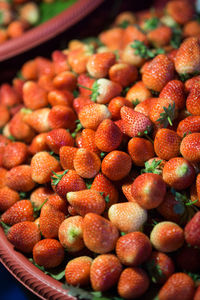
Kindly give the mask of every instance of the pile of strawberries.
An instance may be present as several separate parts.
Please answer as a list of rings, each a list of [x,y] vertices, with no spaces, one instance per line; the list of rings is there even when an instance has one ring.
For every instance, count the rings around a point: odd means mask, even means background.
[[[27,62],[22,66],[20,77],[16,77],[11,84],[2,84],[0,88],[0,127],[2,131],[0,138],[0,200],[1,224],[7,233],[7,237],[17,250],[33,257],[33,262],[47,272],[64,265],[67,286],[72,295],[91,286],[94,291],[88,299],[100,299],[101,292],[111,291],[110,297],[101,299],[121,299],[113,296],[114,290],[123,299],[133,299],[147,295],[151,289],[158,290],[157,300],[200,300],[200,290],[198,286],[200,263],[200,74],[200,23],[190,0],[175,0],[168,3],[163,11],[150,10],[137,16],[130,12],[121,13],[109,29],[101,33],[98,37],[84,40],[72,40],[64,51],[54,51],[51,60],[39,57]]]

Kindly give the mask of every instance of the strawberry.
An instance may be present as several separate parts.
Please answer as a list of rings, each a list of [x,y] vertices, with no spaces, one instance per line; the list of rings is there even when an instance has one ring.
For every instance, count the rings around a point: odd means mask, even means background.
[[[64,259],[64,250],[60,242],[54,239],[46,238],[36,243],[33,248],[33,257],[34,261],[37,265],[42,266],[46,268],[52,268],[56,267],[60,265]]]
[[[95,143],[95,131],[91,129],[83,129],[81,133],[82,147],[86,149],[96,153],[96,154],[100,154],[100,150],[97,147]]]
[[[199,63],[200,57],[200,48],[199,39],[196,37],[191,37],[186,39],[185,39],[180,46],[176,55],[175,66],[176,71],[180,74],[193,74],[200,71],[200,61]]]
[[[48,201],[47,201],[49,205],[53,206],[56,210],[58,210],[62,212],[66,215],[68,215],[68,205],[65,199],[61,198],[58,194],[51,194],[48,199]]]
[[[200,132],[200,116],[191,116],[187,117],[179,122],[177,129],[177,134],[181,137],[183,138],[184,137],[190,133]]]
[[[72,92],[76,87],[77,83],[77,78],[75,74],[70,71],[63,71],[55,76],[53,80],[53,86],[57,89],[65,90],[65,89]]]
[[[61,105],[55,105],[57,106],[53,106],[49,113],[48,118],[49,125],[52,129],[61,128],[65,128],[70,130],[74,130],[75,128],[75,124],[76,116],[72,109],[69,107]]]
[[[193,115],[200,116],[200,106],[199,102],[200,98],[199,86],[195,85],[197,86],[192,87],[187,98],[186,103],[186,107],[189,113],[191,113]]]
[[[186,92],[190,92],[194,85],[195,87],[196,83],[198,85],[200,81],[200,75],[199,75],[192,77],[185,81],[185,88]]]
[[[192,20],[188,22],[184,25],[183,29],[183,33],[184,37],[191,37],[193,36],[198,37],[200,34],[200,25],[198,21],[196,20]]]
[[[107,209],[113,204],[118,202],[119,195],[118,191],[112,182],[105,176],[101,173],[98,173],[94,179],[91,186],[91,190],[94,190],[99,192],[102,193],[104,198],[105,198],[106,204],[106,209]]]
[[[143,225],[147,220],[147,211],[141,207],[136,203],[130,202],[126,202],[124,203],[120,203],[114,204],[110,207],[108,212],[108,216],[111,222],[122,232],[127,233],[137,231],[139,231]]]
[[[87,70],[90,76],[94,77],[95,78],[100,78],[107,77],[108,72],[111,66],[115,64],[115,59],[116,61],[115,54],[111,52],[105,52],[103,53],[97,53],[90,56],[87,63]]]
[[[123,28],[125,27],[123,27],[124,23],[126,25],[135,24],[136,18],[134,14],[135,13],[133,13],[129,11],[127,11],[119,13],[115,19],[115,25],[117,25]]]
[[[200,298],[200,287],[197,287],[193,300],[199,300]]]
[[[176,132],[173,131],[173,130],[162,128],[157,131],[154,142],[154,147],[157,157],[158,155],[161,159],[168,160],[172,158],[176,157],[180,155],[180,149],[181,139]]]
[[[112,151],[103,158],[101,169],[102,169],[102,173],[111,180],[120,180],[129,174],[132,165],[131,158],[128,154],[122,151],[119,151],[116,150]]]
[[[135,200],[139,205],[145,209],[150,209],[158,207],[162,202],[164,199],[166,192],[166,185],[161,176],[157,174],[149,173],[144,173],[136,178],[133,183],[131,189],[132,194]]]
[[[123,125],[125,133],[129,136],[132,137],[137,136],[141,136],[145,134],[146,132],[147,134],[150,132],[152,124],[150,120],[146,116],[141,113],[135,111],[131,108],[124,106],[123,106],[120,111],[121,117],[123,121]]]
[[[82,148],[81,148],[76,152],[73,163],[75,170],[81,177],[86,178],[92,178],[96,176],[99,171],[101,166],[101,162],[100,159],[97,154],[89,150]]]
[[[73,259],[68,262],[65,269],[65,278],[67,283],[75,286],[79,285],[80,286],[87,286],[90,282],[90,271],[92,262],[92,258],[91,258],[87,256],[81,256]]]
[[[45,201],[46,200],[52,195],[53,195],[53,191],[50,189],[46,187],[39,187],[37,188],[32,192],[30,196],[30,200],[34,207],[38,208],[42,207],[41,206]]]
[[[56,75],[57,74],[58,74],[64,71],[69,70],[69,66],[67,64],[67,55],[62,52],[63,51],[56,50],[54,52],[53,50],[52,57],[53,67]]]
[[[55,172],[60,170],[60,166],[58,161],[46,151],[42,151],[44,152],[39,152],[35,154],[32,158],[31,163],[31,169],[32,179],[36,182],[40,184],[43,184],[49,182],[51,178],[52,172],[53,171]]]
[[[80,97],[80,98],[84,98],[89,99],[89,97],[90,97],[92,93],[91,89],[95,81],[96,80],[90,77],[86,74],[80,74],[78,77],[77,82],[78,87],[79,85]]]
[[[197,248],[196,248],[189,246],[183,246],[177,253],[176,258],[176,262],[178,266],[181,270],[194,273],[199,271],[200,265],[200,250]]]
[[[28,200],[20,200],[22,201],[18,201],[15,203],[1,215],[1,221],[9,225],[13,225],[24,221],[34,221],[34,213],[32,205],[30,201]]]
[[[35,60],[28,60],[28,61],[24,63],[21,69],[21,72],[24,79],[29,80],[36,80],[38,75],[37,70],[37,68]]]
[[[116,63],[111,66],[109,70],[109,77],[111,81],[118,83],[123,87],[129,86],[132,82],[136,81],[138,77],[138,72],[136,67],[132,65],[125,63]]]
[[[151,116],[150,115],[151,106],[153,106],[155,102],[156,104],[157,102],[157,98],[147,98],[147,99],[141,102],[135,106],[134,110],[145,115],[147,117]],[[154,119],[153,120],[154,122]]]
[[[19,191],[26,192],[31,190],[35,187],[35,183],[32,178],[31,175],[31,167],[28,165],[21,165],[14,167],[7,172],[6,177],[6,185],[10,188],[14,190]]]
[[[64,220],[61,224],[59,228],[58,237],[59,235],[59,240],[62,245],[68,252],[72,253],[77,252],[83,249],[84,248],[83,237],[83,218],[80,216],[73,216]]]
[[[94,104],[94,102],[90,100],[90,99],[85,96],[81,96],[76,98],[73,100],[73,108],[77,114],[79,114],[82,108],[87,105],[92,104]]]
[[[112,121],[108,119],[104,120],[103,120],[98,127],[95,134],[95,143],[98,148],[99,149],[104,152],[110,152],[118,148],[121,143],[122,139],[122,133],[117,125]]]
[[[166,162],[166,163],[163,169],[163,178],[164,182],[174,188],[179,190],[184,189],[190,186],[193,182],[195,178],[195,171],[193,167],[190,162],[189,162],[185,159],[181,157],[175,157]]]
[[[134,137],[128,141],[128,152],[131,157],[134,164],[134,165],[139,166],[144,166],[145,162],[151,158],[155,156],[153,144],[150,141],[143,138],[135,137]]]
[[[46,142],[47,133],[41,133],[37,135],[33,138],[31,143],[28,149],[31,154],[33,155],[37,153],[38,152],[44,151],[48,151],[49,149],[49,148]]]
[[[32,110],[40,109],[41,108],[46,107],[48,104],[47,96],[47,92],[35,82],[33,81],[27,81],[23,86],[23,100],[26,107]]]
[[[38,76],[41,77],[43,75],[50,75],[52,78],[54,75],[54,71],[53,64],[50,60],[43,57],[36,57],[35,60],[36,65],[38,73]]]
[[[160,175],[162,175],[164,164],[165,166],[166,161],[161,159],[162,158],[156,157],[154,157],[145,162],[145,168],[141,170],[141,173],[154,173]]]
[[[171,276],[169,278],[165,284],[164,284],[159,292],[158,297],[159,300],[169,300],[173,299],[182,300],[188,300],[193,299],[193,298],[195,291],[195,286],[193,281],[190,276],[186,275],[188,274],[183,273],[179,272],[181,273],[175,273]]]
[[[198,174],[196,178],[196,187],[198,198],[199,200],[200,198],[200,175]]]
[[[7,168],[5,169],[10,169],[18,165],[24,164],[28,156],[28,151],[27,147],[24,143],[18,142],[14,142],[9,144],[5,147],[5,152],[4,152],[2,160],[3,164],[3,167]]]
[[[38,83],[39,87],[40,87],[47,93],[53,90],[54,88],[53,82],[52,81],[52,77],[49,75],[43,75],[38,79]]]
[[[184,242],[184,233],[181,227],[176,224],[176,223],[165,221],[164,221],[155,225],[152,231],[151,230],[150,239],[152,244],[155,249],[162,252],[171,252],[175,251],[180,248],[181,248]]]
[[[166,13],[174,19],[175,21],[176,22],[182,25],[186,23],[192,19],[193,18],[194,10],[192,3],[191,3],[187,1],[176,0],[174,1],[169,1],[166,6]]]
[[[151,255],[151,256],[147,262],[147,269],[152,281],[153,282],[157,284],[161,284],[165,283],[170,276],[174,273],[175,267],[173,261],[169,256],[164,253],[155,251],[153,251]]]
[[[69,132],[62,128],[57,128],[59,129],[54,129],[47,134],[46,138],[46,142],[48,146],[54,153],[59,154],[59,151],[62,146],[74,146],[74,141],[72,137]]]
[[[15,203],[20,200],[19,194],[15,191],[5,186],[0,189],[0,210],[1,212],[5,212],[8,209]]]
[[[90,56],[90,50],[87,45],[83,45],[83,47],[81,48],[73,49],[68,53],[67,62],[70,67],[71,67],[72,71],[78,74],[86,73],[87,69],[86,68],[88,60]]]
[[[111,118],[111,115],[107,107],[108,106],[106,106],[102,104],[91,104],[83,107],[79,113],[78,117],[83,127],[91,129],[96,130],[99,125],[104,119],[108,119]]]
[[[5,181],[6,176],[7,172],[7,170],[3,168],[0,167],[0,188],[2,188],[6,186]],[[0,147],[0,152],[1,150],[1,145]]]
[[[42,235],[46,238],[56,238],[58,237],[58,233],[59,227],[63,221],[64,221],[65,217],[64,213],[59,210],[58,210],[53,206],[47,203],[46,203],[42,206],[41,210],[40,217],[39,225],[40,223],[40,228]]]
[[[122,271],[122,266],[119,260],[115,255],[111,254],[104,254],[96,257],[93,261],[91,267],[90,273],[90,277],[92,288],[96,291],[107,291],[117,283],[119,278]]]
[[[28,124],[32,128],[39,133],[46,132],[47,132],[51,129],[50,124],[48,118],[49,114],[51,110],[50,109],[50,108],[45,107],[47,108],[44,108],[38,109],[32,112],[30,111],[27,112],[24,117],[24,122]]]
[[[190,134],[183,138],[182,143],[181,141],[180,151],[183,157],[189,161],[193,163],[198,162],[200,161],[200,133],[198,132],[199,133],[194,133]]]
[[[135,26],[129,25],[124,31],[124,33],[122,39],[122,47],[125,48],[130,42],[137,41],[143,42],[145,45],[148,44],[148,41],[146,36],[139,28]]]
[[[108,108],[112,116],[112,120],[119,120],[121,118],[120,113],[120,109],[121,111],[122,106],[127,106],[132,108],[133,107],[131,102],[126,99],[123,97],[117,96],[119,97],[116,97],[112,99],[111,100],[108,105]]]
[[[12,107],[19,103],[20,101],[19,95],[17,95],[17,94],[11,85],[5,83],[1,85],[0,92],[1,104],[2,104],[8,107]]]
[[[145,85],[142,81],[139,81],[135,83],[134,84],[128,91],[126,95],[126,99],[133,103],[136,106],[138,102],[140,103],[149,98],[152,96],[150,91]]]
[[[59,153],[60,159],[60,163],[63,169],[74,169],[73,162],[75,156],[77,151],[78,151],[78,149],[74,147],[66,146],[64,146],[60,148]]]
[[[70,91],[66,90],[52,89],[48,94],[48,103],[52,106],[60,105],[65,106],[69,106],[69,108],[72,104],[73,98],[74,98],[72,93]]]
[[[101,214],[104,212],[106,203],[103,197],[98,191],[93,190],[89,190],[84,190],[72,192],[68,192],[66,196],[68,201],[73,208],[74,208],[77,213],[84,217],[87,213],[92,213]]]
[[[183,109],[185,106],[186,97],[185,96],[184,84],[181,81],[177,80],[170,80],[165,86],[160,93],[159,97],[162,98],[172,100],[175,102],[175,105],[177,109]]]
[[[5,105],[0,104],[0,128],[4,127],[9,120],[10,119],[10,115],[9,111]]]
[[[199,247],[200,245],[199,231],[200,217],[200,212],[197,212],[193,217],[187,224],[184,229],[185,238],[186,242],[192,246],[196,246]]]
[[[37,226],[34,222],[26,221],[22,222],[19,222],[11,227],[9,230],[7,237],[9,241],[13,244],[16,249],[21,251],[22,252],[27,253],[31,253],[33,248],[35,244],[39,242],[41,238],[40,232]]]
[[[122,272],[119,279],[117,288],[119,295],[125,299],[133,299],[137,298],[141,296],[148,290],[150,282],[148,277],[146,273],[143,269],[137,267],[134,267],[130,268],[125,268]]]
[[[109,48],[112,50],[120,49],[121,48],[122,40],[124,32],[124,29],[120,28],[113,28],[109,29],[100,33],[99,37],[100,41],[104,44]]]
[[[147,37],[150,43],[154,46],[160,48],[158,47],[163,47],[169,44],[172,37],[172,29],[170,27],[163,25],[160,26],[154,29],[149,32],[148,31]]]
[[[96,253],[101,253],[99,254],[107,253],[111,251],[115,248],[115,245],[119,235],[118,231],[116,227],[116,226],[106,219],[94,213],[89,213],[87,214],[86,214],[83,220],[83,239],[85,244],[88,249]]]
[[[172,61],[165,55],[163,54],[159,54],[154,58],[148,66],[147,68],[142,75],[142,80],[147,88],[155,91],[160,92],[168,82],[174,78],[174,65]]]

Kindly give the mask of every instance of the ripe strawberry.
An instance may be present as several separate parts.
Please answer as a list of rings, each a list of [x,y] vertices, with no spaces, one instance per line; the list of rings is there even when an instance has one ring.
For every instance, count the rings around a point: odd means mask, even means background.
[[[1,221],[9,225],[13,225],[24,221],[34,221],[34,213],[32,205],[30,201],[28,200],[20,200],[22,201],[18,201],[15,203],[1,215]]]
[[[199,201],[200,201],[200,175],[198,174],[196,178],[196,188]]]
[[[39,208],[40,208],[45,201],[46,200],[52,195],[53,195],[53,191],[50,189],[46,187],[40,187],[38,188],[37,188],[32,192],[30,196],[30,200],[34,207]]]
[[[153,251],[151,255],[151,256],[147,262],[147,266],[148,272],[150,276],[152,281],[157,284],[161,284],[165,283],[170,276],[174,273],[175,269],[175,267],[172,259],[167,255],[161,252]]]
[[[74,98],[72,93],[70,91],[66,90],[52,89],[48,94],[48,102],[51,106],[60,105],[65,106],[69,106],[69,108],[72,104],[73,98]]]
[[[164,164],[165,166],[166,161],[161,159],[160,157],[154,157],[145,162],[145,169],[142,169],[141,173],[154,173],[160,175],[162,175]]]
[[[78,87],[79,85],[80,97],[80,98],[84,98],[89,99],[90,95],[91,97],[92,92],[91,90],[93,85],[95,81],[96,80],[92,78],[85,74],[80,74],[78,77],[77,82]]]
[[[53,80],[53,86],[57,89],[65,90],[65,89],[72,92],[76,87],[77,83],[77,78],[75,74],[70,71],[63,71],[55,76]]]
[[[187,243],[193,246],[195,246],[199,247],[200,243],[199,232],[200,216],[200,212],[197,212],[193,217],[187,224],[184,229],[185,239]]]
[[[128,100],[135,105],[138,101],[140,103],[149,98],[152,96],[150,91],[145,85],[142,81],[139,81],[135,83],[134,84],[128,91],[126,95],[126,99]]]
[[[193,87],[194,86],[198,85],[200,81],[200,75],[196,75],[198,76],[193,76],[193,77],[185,81],[185,89],[187,93],[190,92]]]
[[[63,51],[56,50],[54,52],[53,50],[52,57],[53,67],[56,75],[57,74],[58,74],[64,71],[69,70],[69,67],[67,63],[67,55],[62,52]]]
[[[120,109],[121,111],[122,106],[127,106],[132,108],[133,107],[132,103],[123,97],[119,96],[117,97],[116,97],[112,99],[111,100],[108,105],[108,108],[111,114],[112,118],[112,120],[119,120],[121,118],[120,113]]]
[[[47,93],[53,90],[54,88],[54,86],[52,80],[53,80],[51,76],[49,75],[42,75],[38,80],[38,84],[40,88],[41,88]],[[48,102],[48,99],[47,100]]]
[[[83,127],[91,129],[96,130],[99,125],[104,119],[108,119],[111,118],[111,115],[107,107],[108,106],[106,106],[102,104],[91,104],[83,107],[79,113],[78,117]]]
[[[88,249],[96,253],[101,253],[99,254],[107,253],[111,251],[115,248],[115,245],[119,235],[118,231],[116,227],[116,226],[106,219],[96,214],[92,213],[87,213],[89,214],[86,214],[83,220],[83,239],[85,244]]]
[[[147,98],[147,99],[141,102],[135,106],[134,110],[143,114],[147,117],[151,116],[150,115],[151,106],[155,105],[153,104],[157,102],[157,98]]]
[[[12,107],[21,102],[19,96],[15,91],[11,85],[5,83],[1,85],[0,92],[1,104],[2,104],[8,107]]]
[[[147,33],[147,37],[151,44],[156,47],[163,47],[168,45],[169,44],[172,37],[172,29],[170,27],[163,25],[161,25]]]
[[[58,161],[46,151],[42,151],[44,152],[39,152],[35,154],[32,158],[31,163],[31,169],[32,179],[36,182],[40,184],[43,184],[49,182],[51,178],[52,172],[53,171],[55,172],[60,170],[60,166]]]
[[[10,228],[7,236],[8,240],[13,244],[16,249],[21,251],[25,253],[31,253],[34,246],[34,245],[40,241],[41,237],[39,229],[35,223],[34,222],[26,221],[22,222],[22,221],[14,225]]]
[[[95,131],[91,129],[83,129],[81,133],[81,135],[82,147],[86,149],[96,153],[96,154],[100,154],[100,150],[97,147],[95,143]]]
[[[93,261],[91,267],[90,273],[90,277],[92,288],[96,291],[104,291],[108,290],[112,287],[115,286],[118,281],[119,278],[122,271],[122,266],[119,260],[115,255],[111,254],[104,254],[96,257]]]
[[[181,157],[175,157],[166,162],[166,163],[163,169],[163,179],[167,184],[176,189],[181,190],[186,188],[190,186],[193,182],[195,178],[195,171],[192,165],[185,159]]]
[[[102,173],[106,176],[111,180],[120,180],[129,174],[132,165],[131,158],[128,154],[122,151],[119,151],[115,150],[113,151],[112,151],[103,158],[101,169],[102,167]]]
[[[46,142],[48,146],[54,153],[58,154],[61,147],[64,146],[72,146],[74,145],[74,141],[72,137],[69,132],[62,128],[57,128],[59,129],[54,129],[47,134],[46,138]]]
[[[59,227],[65,218],[65,217],[64,213],[59,210],[55,209],[55,207],[47,203],[45,203],[41,209],[40,218],[39,225],[40,223],[40,230],[42,234],[45,238],[56,238],[58,237],[58,233]]]
[[[5,212],[8,209],[15,203],[20,200],[19,194],[15,191],[5,186],[5,187],[0,188],[0,210],[1,212]]]
[[[99,192],[102,193],[103,197],[105,198],[106,204],[106,209],[107,209],[113,204],[118,202],[119,195],[118,191],[112,182],[105,176],[101,173],[97,174],[93,181],[91,186],[91,190],[94,190]]]
[[[108,119],[102,121],[98,127],[95,134],[95,143],[96,145],[101,151],[106,152],[110,152],[118,148],[121,143],[122,139],[122,133],[117,125],[112,121]]]
[[[78,149],[74,147],[66,146],[64,146],[60,148],[59,153],[60,159],[60,163],[62,167],[64,170],[69,169],[74,169],[73,162],[75,156]]]
[[[182,271],[191,272],[193,273],[198,272],[198,271],[200,267],[200,250],[197,248],[196,248],[189,246],[184,246],[178,251],[175,260],[176,258],[176,263],[178,266]]]
[[[152,124],[150,120],[144,115],[138,112],[137,112],[130,108],[125,106],[123,106],[120,111],[121,117],[123,121],[123,125],[125,133],[129,136],[132,137],[137,136],[141,136],[145,134],[146,132],[147,134],[150,132]]]
[[[198,21],[196,20],[192,20],[188,22],[184,25],[183,29],[183,33],[184,37],[190,37],[194,36],[198,37],[200,34],[200,26]]]
[[[123,87],[129,86],[132,82],[136,81],[138,77],[138,72],[136,67],[132,65],[125,63],[117,63],[113,65],[112,65],[109,70],[109,77],[111,81],[118,83]]]
[[[2,160],[3,164],[3,167],[7,168],[5,169],[10,169],[18,165],[24,164],[28,156],[28,151],[27,147],[24,143],[18,142],[14,142],[9,144],[5,147],[5,149]]]
[[[172,158],[176,157],[180,155],[180,149],[181,139],[176,132],[173,131],[173,130],[162,128],[157,131],[154,142],[154,147],[157,157],[158,155],[161,159],[168,160]]]
[[[33,258],[36,264],[37,264],[46,268],[52,268],[56,267],[60,265],[64,259],[64,250],[60,242],[54,239],[43,239],[35,244],[33,250]]]
[[[35,60],[28,60],[28,61],[24,63],[21,69],[22,76],[27,80],[37,80],[38,75],[37,68]]]
[[[176,71],[180,74],[193,74],[200,71],[200,48],[199,39],[196,37],[192,37],[185,39],[180,46],[176,55],[175,66]]]
[[[109,29],[100,33],[99,37],[100,41],[104,44],[109,48],[112,50],[120,49],[121,48],[122,40],[124,32],[124,29],[120,28],[113,28]]]
[[[185,106],[186,99],[185,94],[184,85],[181,81],[177,80],[172,80],[168,82],[162,90],[159,96],[160,98],[169,99],[173,100],[177,109],[183,109]]]
[[[147,68],[142,75],[142,80],[147,88],[155,91],[160,92],[168,82],[174,78],[174,65],[172,61],[166,56],[168,55],[160,54],[154,58],[148,66]]]
[[[76,98],[73,100],[73,108],[77,114],[79,114],[82,108],[87,105],[92,104],[94,104],[94,102],[89,99],[89,98],[85,96],[81,96]]]
[[[181,273],[175,273],[171,276],[170,277],[165,284],[164,284],[159,292],[158,297],[159,300],[169,300],[173,299],[182,300],[192,300],[195,292],[195,287],[194,282],[191,278],[191,277],[184,273],[179,272]]]
[[[35,187],[35,183],[32,178],[31,175],[31,167],[28,165],[20,165],[15,167],[14,167],[7,172],[6,177],[6,185],[10,188],[17,191],[26,192],[31,190]]]
[[[190,133],[200,132],[200,116],[191,116],[187,117],[179,122],[177,129],[177,134],[181,137],[183,138],[184,137]]]
[[[2,188],[6,186],[5,181],[6,176],[7,172],[7,170],[3,168],[0,167],[0,188]],[[1,150],[1,145],[0,147],[0,152]]]
[[[43,75],[50,75],[52,77],[55,75],[52,61],[50,61],[50,60],[43,57],[36,57],[35,60],[36,65],[38,73],[38,76],[41,77]]]
[[[59,235],[59,240],[62,245],[68,252],[72,253],[77,252],[83,249],[84,248],[83,235],[83,218],[80,216],[73,216],[64,220],[61,224],[59,228],[58,237]]]
[[[147,211],[139,206],[137,203],[131,202],[123,202],[125,203],[120,203],[114,204],[110,207],[108,212],[108,216],[110,220],[119,230],[120,231],[126,233],[137,231],[139,231],[147,220]]]
[[[93,261],[92,258],[91,258],[87,256],[81,256],[73,259],[68,262],[65,269],[65,278],[67,283],[75,286],[79,285],[80,286],[87,286],[90,282],[90,272],[92,261]]]
[[[52,129],[61,128],[65,128],[70,130],[74,130],[75,128],[75,124],[76,116],[72,109],[69,107],[61,105],[55,105],[57,106],[53,106],[50,112],[49,111],[48,120],[49,124]]]
[[[97,191],[91,189],[87,189],[85,190],[78,191],[72,192],[68,192],[66,196],[68,201],[73,208],[74,208],[77,213],[84,217],[87,213],[92,213],[101,214],[103,213],[105,209],[106,203],[103,196]]]
[[[35,82],[33,81],[27,81],[23,86],[23,100],[26,107],[32,110],[34,110],[42,108],[47,106],[48,105],[47,92]]]
[[[148,41],[146,36],[140,29],[135,26],[129,25],[124,31],[122,38],[122,47],[124,48],[131,42],[135,41],[135,40],[143,42],[145,45],[148,44]]]
[[[48,118],[49,114],[51,110],[50,109],[50,108],[45,107],[47,108],[44,108],[38,109],[32,112],[27,112],[24,117],[24,122],[28,124],[32,128],[39,133],[46,132],[47,132],[51,129],[50,124]]]
[[[105,52],[103,53],[97,53],[90,56],[87,63],[87,70],[89,74],[90,75],[95,78],[100,78],[107,77],[108,72],[111,66],[115,64],[115,62],[116,58],[114,53],[110,52]]]
[[[28,149],[31,154],[33,155],[37,153],[38,152],[44,151],[48,151],[49,149],[49,148],[46,142],[47,133],[41,133],[37,135],[33,138],[31,143]]]
[[[124,235],[119,238],[116,244],[116,252],[117,256],[123,265],[130,266],[138,266],[148,259],[151,254],[152,249],[150,241],[148,237],[144,234],[140,232],[132,232]]]
[[[131,189],[132,194],[135,200],[139,205],[145,209],[150,209],[158,207],[162,202],[164,199],[166,192],[166,185],[161,176],[157,174],[149,173],[144,173],[136,178],[133,183]]]
[[[76,171],[81,177],[86,178],[92,178],[96,176],[100,169],[101,165],[101,161],[97,154],[93,152],[83,148],[80,148],[76,153],[73,161],[74,167]]]
[[[0,104],[0,128],[3,128],[9,120],[10,119],[10,115],[9,111],[5,105]]]
[[[68,215],[68,205],[65,199],[61,198],[58,194],[51,194],[48,199],[48,201],[47,201],[49,205],[53,206],[56,210],[58,210],[62,212],[66,215]]]
[[[134,267],[130,268],[125,268],[122,272],[118,282],[118,287],[117,287],[119,295],[124,298],[127,299],[133,299],[137,298],[141,296],[148,290],[150,282],[148,277],[146,273],[143,269],[137,267]]]
[[[200,116],[200,106],[199,102],[200,98],[199,86],[195,85],[197,86],[192,87],[187,98],[186,103],[186,107],[189,113],[191,113],[193,115]]]
[[[181,141],[180,151],[183,157],[189,161],[193,163],[198,162],[200,161],[200,133],[198,132],[199,133],[194,133],[190,134],[183,138],[182,143]]]
[[[119,13],[117,17],[115,19],[115,25],[119,25],[117,26],[124,25],[122,24],[126,21],[127,24],[133,24],[131,25],[135,24],[136,19],[135,15],[131,12],[130,11],[127,11]]]
[[[75,49],[73,49],[68,53],[67,62],[71,68],[74,72],[79,74],[86,73],[87,69],[86,68],[88,60],[90,56],[90,49],[88,49],[88,45],[83,45],[82,47]]]
[[[156,250],[163,252],[171,252],[175,251],[180,248],[181,248],[184,242],[184,233],[181,227],[176,224],[176,223],[165,221],[164,221],[155,225],[152,231],[151,232],[150,239],[152,244]]]
[[[166,11],[175,21],[176,22],[182,25],[186,23],[192,19],[194,14],[194,9],[192,3],[191,3],[187,1],[175,0],[177,1],[169,1],[166,6]]]
[[[151,158],[155,156],[153,144],[150,141],[143,138],[135,137],[133,137],[128,143],[128,152],[131,157],[134,164],[134,165],[139,166],[144,166],[145,162]]]

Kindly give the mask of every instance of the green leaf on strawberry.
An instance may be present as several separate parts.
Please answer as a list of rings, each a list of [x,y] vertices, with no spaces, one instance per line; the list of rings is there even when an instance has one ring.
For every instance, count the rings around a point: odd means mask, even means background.
[[[92,88],[87,87],[80,84],[78,84],[78,86],[88,90],[92,92],[90,96],[91,100],[91,101],[96,102],[97,98],[99,95],[100,94],[98,90],[99,90],[99,85],[97,81],[97,80],[93,83]]]
[[[2,221],[0,221],[0,225],[1,225],[4,231],[5,235],[7,235],[11,227],[12,226],[9,226],[5,223]]]
[[[147,47],[144,43],[138,40],[135,40],[131,45],[132,48],[135,49],[134,54],[139,56],[145,59],[153,58],[159,54],[164,54],[165,52],[165,50],[161,48],[155,49],[151,49]]]
[[[76,120],[76,128],[72,134],[70,135],[74,138],[75,138],[77,134],[83,127],[81,123],[80,124],[80,120]]]
[[[57,173],[53,171],[51,172],[55,175],[50,177],[53,179],[52,180],[52,185],[55,186],[57,185],[65,174],[67,174],[67,173],[69,170],[68,169],[66,170],[61,174],[57,174]]]
[[[156,29],[159,25],[160,24],[160,20],[156,17],[152,17],[152,18],[146,20],[143,27],[145,29],[143,30],[150,31]]]
[[[149,161],[145,162],[145,168],[141,170],[141,174],[146,173],[151,173],[160,174],[158,175],[162,174],[162,169],[160,167],[161,162],[162,164],[162,160],[156,160],[154,159],[151,163],[147,162]]]
[[[158,263],[157,265],[156,262],[153,260],[152,260],[147,263],[146,264],[147,270],[150,276],[153,283],[158,283],[160,279],[161,278],[163,277],[163,273]]]
[[[164,112],[160,113],[160,118],[156,120],[158,122],[163,125],[164,128],[167,128],[169,124],[170,125],[173,126],[173,123],[172,123],[175,118],[175,102],[171,105],[170,103],[168,107],[163,107]]]

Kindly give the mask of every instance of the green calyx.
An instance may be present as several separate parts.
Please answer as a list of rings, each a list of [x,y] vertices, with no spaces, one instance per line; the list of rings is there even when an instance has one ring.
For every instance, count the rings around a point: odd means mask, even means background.
[[[135,49],[134,54],[139,56],[145,59],[153,58],[159,54],[164,54],[165,52],[165,50],[161,48],[153,49],[148,48],[144,43],[138,40],[135,40],[131,45],[132,48]]]
[[[92,92],[90,96],[91,100],[91,101],[95,102],[97,101],[97,97],[100,95],[99,90],[99,85],[97,81],[97,80],[93,83],[92,88],[89,88],[80,84],[78,84],[78,86],[88,90]]]
[[[67,173],[69,170],[68,169],[66,170],[61,174],[57,174],[57,173],[53,171],[51,172],[55,175],[53,176],[51,176],[52,181],[52,185],[55,186],[58,184],[65,174],[67,174]]]
[[[71,135],[74,139],[79,131],[80,132],[83,127],[81,123],[80,124],[80,120],[76,120],[76,128],[72,134]]]
[[[155,29],[159,26],[160,22],[160,21],[157,17],[153,17],[151,18],[146,20],[144,24],[143,29],[146,31],[150,31]]]
[[[163,125],[164,128],[167,128],[169,124],[170,125],[172,126],[174,124],[172,123],[175,118],[175,101],[173,104],[169,104],[169,106],[167,107],[163,107],[164,112],[160,113],[160,118],[155,121],[158,122]]]
[[[162,160],[156,160],[154,159],[151,163],[147,162],[149,161],[145,162],[145,168],[141,170],[141,174],[146,173],[151,173],[158,174],[158,175],[162,174],[162,169],[160,167],[161,162],[162,164]]]

